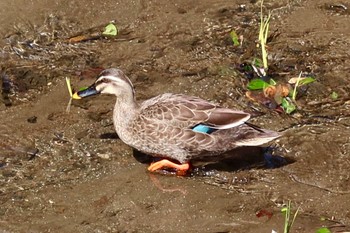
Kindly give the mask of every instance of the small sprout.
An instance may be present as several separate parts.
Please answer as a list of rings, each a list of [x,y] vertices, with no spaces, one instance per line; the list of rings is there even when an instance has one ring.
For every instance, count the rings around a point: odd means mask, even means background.
[[[324,227],[322,228],[320,228],[316,230],[316,233],[331,233],[331,232],[328,228]]]
[[[271,78],[269,82],[270,82],[270,85],[276,85],[277,84],[276,81]]]
[[[259,39],[261,47],[262,53],[263,66],[266,71],[268,68],[268,57],[266,47],[267,40],[269,28],[269,22],[271,17],[271,13],[268,14],[267,18],[264,18],[263,11],[263,0],[261,2],[261,9],[260,16],[261,16],[260,20],[260,24]]]
[[[337,100],[338,98],[338,93],[333,91],[331,94],[331,96],[330,96],[332,100]]]
[[[73,94],[72,91],[70,80],[67,76],[66,78],[66,82],[68,90],[70,96],[71,98]]]
[[[296,106],[292,103],[293,102],[288,99],[290,98],[283,98],[282,101],[281,105],[284,110],[287,114],[291,114],[292,112],[296,110]]]
[[[259,68],[263,68],[263,61],[262,60],[258,58],[254,58],[252,62],[252,65]]]
[[[289,199],[287,206],[281,209],[281,212],[285,215],[284,230],[283,232],[285,233],[289,233],[291,228],[293,225],[300,209],[300,207],[298,207],[298,208],[294,214],[293,219],[291,219],[291,211],[292,213],[291,206],[291,202]]]
[[[116,36],[118,34],[118,30],[116,26],[114,25],[116,24],[110,23],[105,27],[104,33],[103,31],[102,35],[107,36]]]
[[[66,78],[66,82],[68,90],[70,97],[69,101],[66,108],[66,112],[69,112],[70,111],[70,107],[72,102],[72,98],[73,94],[71,86],[70,80],[67,76]]]
[[[295,102],[297,92],[297,88],[299,84],[301,77],[302,73],[301,71],[296,81],[293,93],[292,94],[292,98]]]
[[[230,34],[231,39],[234,45],[235,46],[239,46],[240,45],[239,38],[236,32],[235,31],[231,31]]]
[[[297,88],[304,85],[311,83],[315,81],[315,79],[311,77],[301,77],[302,73],[303,72],[300,72],[299,76],[295,78],[291,78],[288,82],[290,84],[294,84],[294,90],[291,95],[291,96],[294,101],[296,100],[297,92]]]
[[[266,82],[260,79],[254,79],[252,80],[248,83],[248,84],[247,88],[251,90],[259,90],[264,89],[269,86],[271,85]]]

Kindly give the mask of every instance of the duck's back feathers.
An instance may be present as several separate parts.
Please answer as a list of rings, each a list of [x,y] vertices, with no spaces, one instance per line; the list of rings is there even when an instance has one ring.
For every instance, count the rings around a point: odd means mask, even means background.
[[[158,121],[166,122],[173,125],[181,125],[183,128],[186,124],[188,128],[192,128],[200,124],[206,125],[214,129],[228,129],[242,124],[250,118],[250,114],[241,111],[237,111],[221,107],[202,99],[196,97],[178,94],[174,94],[166,93],[143,102],[140,114],[149,119],[160,120]]]

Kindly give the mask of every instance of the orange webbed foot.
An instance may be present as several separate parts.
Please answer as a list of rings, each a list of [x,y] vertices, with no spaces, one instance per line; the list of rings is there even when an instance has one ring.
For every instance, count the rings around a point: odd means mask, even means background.
[[[177,164],[166,159],[164,159],[157,162],[153,163],[148,167],[148,171],[154,172],[155,171],[165,168],[172,168],[176,169],[177,173],[177,175],[185,175],[187,171],[188,171],[190,167],[189,163],[179,164]]]

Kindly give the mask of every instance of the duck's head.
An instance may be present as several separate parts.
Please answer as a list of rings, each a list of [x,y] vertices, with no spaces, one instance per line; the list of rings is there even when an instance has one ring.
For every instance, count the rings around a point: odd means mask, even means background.
[[[84,90],[80,91],[74,93],[72,97],[74,99],[79,99],[98,94],[112,94],[118,97],[134,97],[134,89],[132,84],[128,77],[119,69],[114,68],[110,68],[105,70],[100,73],[96,81],[91,86]]]

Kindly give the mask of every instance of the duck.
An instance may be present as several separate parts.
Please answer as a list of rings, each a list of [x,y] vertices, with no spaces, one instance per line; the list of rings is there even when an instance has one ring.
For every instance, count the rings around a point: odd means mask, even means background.
[[[281,136],[279,132],[261,128],[248,122],[250,114],[246,112],[223,107],[198,97],[182,94],[165,93],[141,102],[136,100],[134,86],[128,77],[119,68],[110,68],[102,71],[92,85],[85,89],[74,93],[72,99],[80,99],[99,94],[107,94],[114,95],[116,100],[113,112],[113,124],[118,137],[126,144],[143,153],[159,159],[149,165],[148,171],[155,172],[165,169],[173,169],[180,174],[186,174],[191,167],[191,161],[200,159],[207,160],[211,158],[220,159],[220,155],[240,147],[255,147],[263,145]]]

